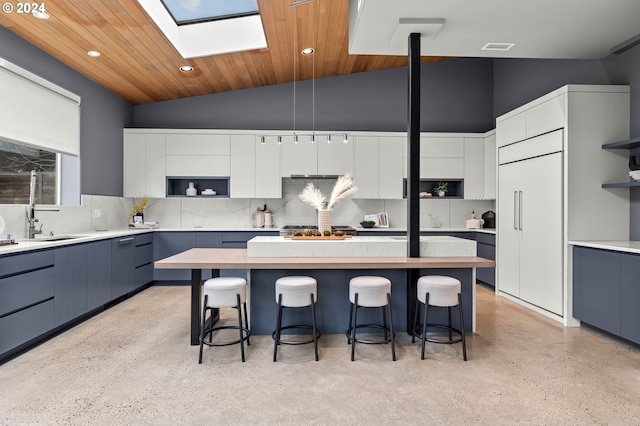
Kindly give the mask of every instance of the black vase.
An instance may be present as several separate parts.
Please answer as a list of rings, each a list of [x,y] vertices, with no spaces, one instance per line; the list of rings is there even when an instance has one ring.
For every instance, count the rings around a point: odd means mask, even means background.
[[[494,212],[490,210],[482,214],[482,218],[484,221],[483,228],[495,228],[495,212]]]

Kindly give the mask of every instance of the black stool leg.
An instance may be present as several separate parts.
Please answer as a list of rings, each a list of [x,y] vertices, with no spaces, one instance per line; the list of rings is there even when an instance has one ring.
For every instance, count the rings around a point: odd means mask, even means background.
[[[448,331],[449,341],[452,341],[453,339],[452,334],[451,315],[451,307],[449,307],[447,308],[448,312]]]
[[[244,318],[246,329],[249,329],[246,302],[243,304],[244,312]],[[250,335],[248,335],[247,338],[247,345],[250,346]]]
[[[425,298],[424,311],[423,322],[421,338],[422,342],[421,351],[421,359],[424,360],[425,354],[425,346],[427,330],[427,321],[428,313],[427,315],[429,298],[429,293],[426,293]]]
[[[387,329],[388,327],[387,322],[386,311],[386,307],[384,306],[380,309],[382,309],[383,325],[384,340],[387,340],[388,338],[388,334]]]
[[[357,319],[358,297],[358,293],[355,293],[354,305],[352,305],[353,315],[353,320],[351,324],[351,361],[354,361],[355,355],[355,346]]]
[[[315,309],[315,303],[313,295],[313,293],[310,293],[311,306],[312,320],[312,325],[313,339],[315,354],[315,360],[318,361],[319,359],[318,349],[317,334],[316,320]]]
[[[459,302],[458,307],[460,318],[460,329],[462,342],[463,354],[463,361],[467,361],[466,347],[465,334],[462,303],[461,296],[462,295],[458,294],[458,298]]]
[[[205,295],[204,300],[203,306],[202,317],[200,333],[199,359],[199,364],[203,363],[202,362],[203,348],[204,335],[205,323],[206,312],[207,310],[208,295]]]
[[[242,306],[239,293],[238,295],[237,293],[237,304],[236,308],[238,312],[239,335],[240,339],[241,356],[242,362],[246,362],[245,361],[244,340],[242,320],[242,312],[241,314]]]
[[[351,330],[352,325],[353,311],[354,307],[353,303],[350,303],[349,320],[349,325],[348,330]],[[348,338],[348,344],[351,344],[351,340],[352,339]]]
[[[418,326],[419,313],[420,309],[420,302],[416,296],[415,312],[414,319],[411,331],[412,337],[412,343],[415,343],[416,334],[416,330]]]
[[[391,296],[389,292],[387,295],[388,302],[389,324],[389,329],[391,337],[392,356],[392,360],[396,362],[395,341],[395,336],[392,317]],[[385,333],[385,341],[386,339],[386,331]]]
[[[282,310],[282,294],[279,294],[278,299],[278,310],[275,335],[274,346],[273,362],[276,362],[277,354],[277,348],[279,344],[281,335]]]

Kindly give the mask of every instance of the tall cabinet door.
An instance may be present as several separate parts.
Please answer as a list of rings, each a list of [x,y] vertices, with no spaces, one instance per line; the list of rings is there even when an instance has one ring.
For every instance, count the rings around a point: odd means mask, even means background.
[[[559,315],[563,315],[563,287],[562,283],[563,259],[562,241],[563,235],[562,195],[562,152],[555,153],[533,158],[520,162],[521,185],[522,189],[521,204],[520,283],[520,297],[530,303]]]
[[[518,201],[519,181],[520,176],[519,163],[511,163],[498,166],[500,181],[497,211],[500,213],[497,217],[497,243],[498,257],[497,268],[498,290],[516,297],[520,297],[520,273],[519,269],[520,257],[519,251],[520,241],[520,234],[518,228],[518,219],[516,215],[518,210]]]

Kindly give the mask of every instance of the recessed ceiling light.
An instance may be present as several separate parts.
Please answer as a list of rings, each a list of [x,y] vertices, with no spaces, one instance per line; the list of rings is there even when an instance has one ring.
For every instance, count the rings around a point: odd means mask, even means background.
[[[43,11],[34,10],[32,13],[34,17],[35,17],[39,19],[46,20],[50,18],[50,15],[47,13]]]
[[[309,55],[314,53],[314,48],[310,47],[302,50],[301,53],[303,55]]]
[[[92,57],[97,57],[101,56],[101,53],[99,51],[91,50],[92,51],[88,51],[87,54]]]
[[[180,66],[179,68],[181,72],[188,73],[194,71],[194,67],[189,65],[182,65],[184,66]]]
[[[489,42],[482,47],[482,50],[502,51],[506,51],[510,50],[514,45],[515,47],[515,43],[503,43]]]

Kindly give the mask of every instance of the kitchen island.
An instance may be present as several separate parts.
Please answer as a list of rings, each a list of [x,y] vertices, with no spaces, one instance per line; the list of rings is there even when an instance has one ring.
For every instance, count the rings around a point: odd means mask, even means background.
[[[415,283],[407,283],[408,270],[417,269],[420,275],[433,274],[444,274],[456,277],[462,281],[463,304],[465,308],[464,328],[472,332],[475,328],[475,268],[494,267],[496,262],[473,255],[410,258],[405,256],[354,256],[348,257],[306,256],[302,249],[298,251],[298,257],[253,257],[248,255],[249,249],[211,249],[199,248],[186,251],[155,262],[155,267],[161,269],[191,269],[191,345],[198,345],[200,321],[202,269],[211,269],[215,277],[223,269],[247,269],[250,289],[249,303],[251,329],[253,334],[271,334],[274,326],[276,309],[274,289],[276,278],[289,275],[308,275],[318,279],[318,327],[325,333],[342,333],[346,328],[349,309],[348,292],[348,281],[354,276],[367,274],[385,276],[393,282],[392,303],[397,331],[406,331],[415,297]],[[287,241],[282,237],[264,237],[279,239],[270,243],[275,251],[278,245],[285,246],[292,243],[316,243],[320,241]],[[338,244],[346,241],[332,241]],[[252,239],[247,246],[252,247]],[[358,237],[364,239],[377,237]]]

